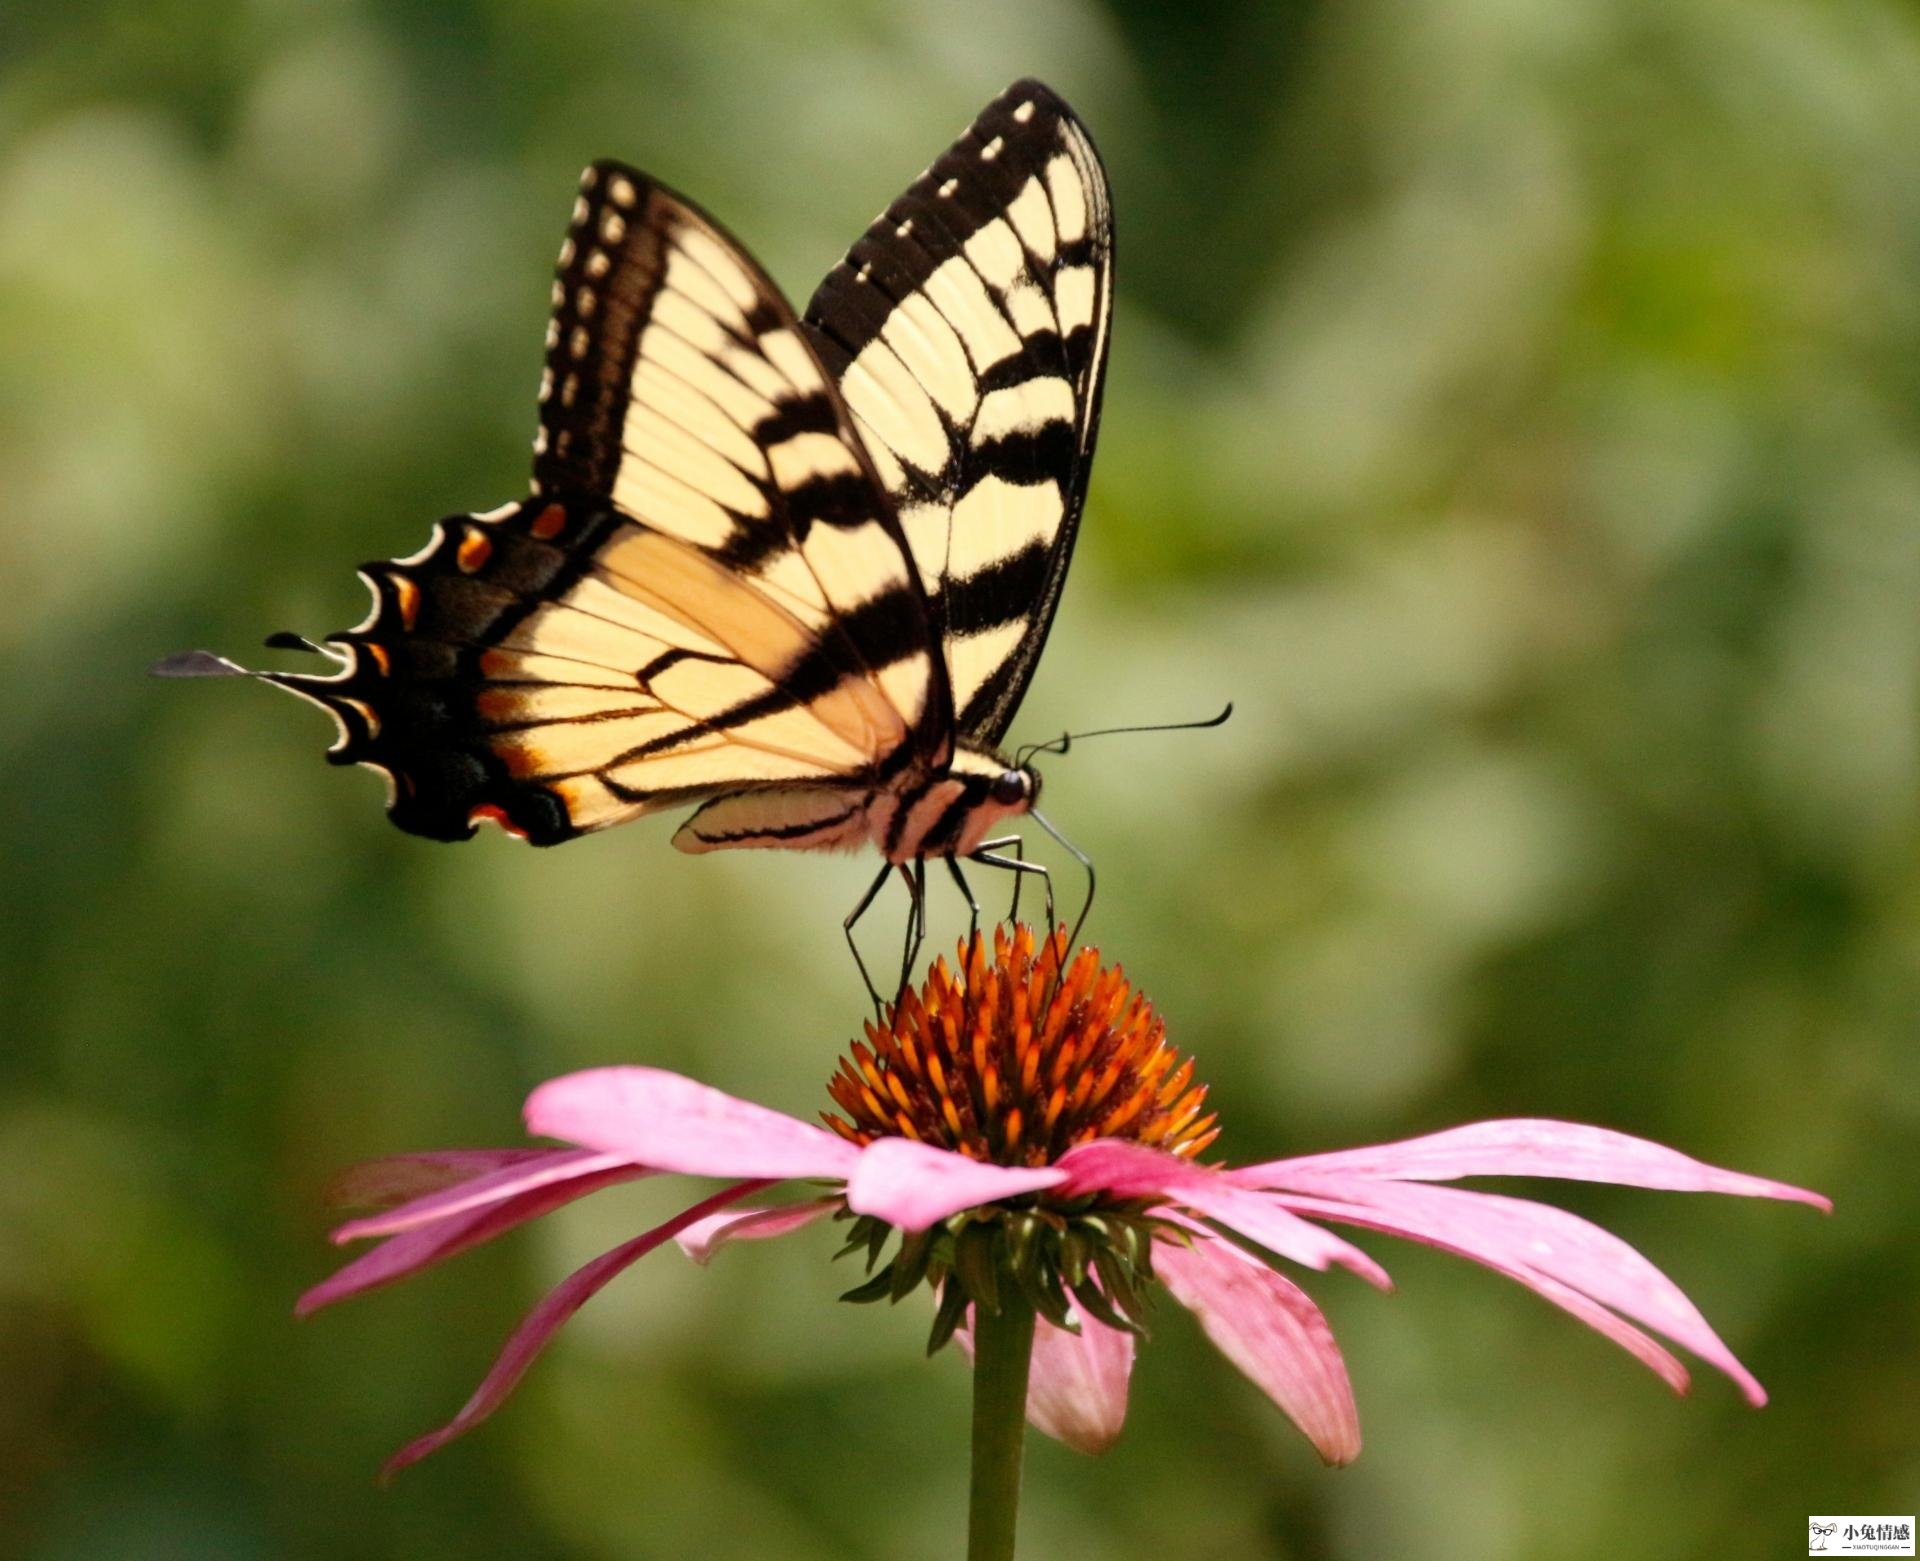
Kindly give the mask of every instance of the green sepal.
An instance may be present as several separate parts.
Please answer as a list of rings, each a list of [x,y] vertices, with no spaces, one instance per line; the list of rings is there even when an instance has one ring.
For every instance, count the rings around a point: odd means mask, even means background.
[[[888,1270],[891,1277],[890,1294],[892,1300],[898,1301],[916,1288],[925,1277],[935,1244],[935,1230],[902,1235],[900,1245]]]
[[[1133,1331],[1143,1331],[1150,1320],[1150,1310],[1138,1284],[1140,1276],[1105,1248],[1095,1252],[1095,1268],[1102,1289],[1114,1305],[1130,1319]]]
[[[1135,1334],[1143,1334],[1144,1330],[1136,1323],[1115,1309],[1098,1286],[1088,1281],[1072,1287],[1073,1298],[1084,1313],[1095,1320],[1117,1330]]]
[[[842,1301],[863,1304],[877,1302],[884,1299],[892,1299],[893,1274],[890,1266],[838,1297]]]
[[[962,1285],[950,1282],[941,1288],[940,1301],[929,1335],[927,1354],[931,1356],[946,1346],[965,1318],[970,1301]]]
[[[1060,1268],[1063,1279],[1070,1290],[1084,1283],[1096,1249],[1095,1242],[1083,1231],[1077,1228],[1069,1228],[1062,1236],[1060,1244]]]

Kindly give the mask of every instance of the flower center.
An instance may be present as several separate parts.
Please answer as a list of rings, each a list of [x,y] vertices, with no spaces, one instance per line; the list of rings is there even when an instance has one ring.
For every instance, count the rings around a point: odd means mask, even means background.
[[[862,1147],[881,1137],[901,1136],[1000,1165],[1044,1167],[1077,1144],[1098,1138],[1120,1138],[1193,1158],[1218,1136],[1213,1114],[1203,1114],[1207,1087],[1192,1083],[1193,1064],[1167,1043],[1164,1024],[1117,966],[1101,968],[1096,951],[1085,947],[1062,973],[1068,940],[1060,928],[1037,953],[1033,930],[1021,924],[1011,932],[995,927],[991,952],[979,931],[958,949],[956,969],[938,959],[919,992],[909,989],[887,1009],[883,1023],[868,1022],[828,1087],[844,1114],[823,1113],[823,1121],[840,1136]]]

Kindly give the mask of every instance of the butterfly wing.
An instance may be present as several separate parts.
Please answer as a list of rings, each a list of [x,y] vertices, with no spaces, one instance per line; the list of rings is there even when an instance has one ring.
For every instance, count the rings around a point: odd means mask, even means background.
[[[944,654],[959,734],[977,743],[994,745],[1009,725],[1034,671],[1061,592],[1084,499],[1098,422],[1113,285],[1113,231],[1107,180],[1089,135],[1064,102],[1036,81],[1012,85],[874,224],[816,291],[805,316],[806,331],[835,377],[892,497],[929,598]]]
[[[404,828],[438,838],[467,838],[484,818],[545,844],[689,800],[746,789],[867,784],[913,758],[939,763],[951,744],[951,704],[925,597],[890,502],[842,399],[779,293],[744,250],[694,206],[630,168],[608,162],[588,168],[555,279],[531,500],[443,523],[420,554],[363,569],[376,600],[368,620],[329,642],[342,665],[337,675],[261,674],[328,707],[342,726],[334,761],[372,765],[391,777],[390,815]]]

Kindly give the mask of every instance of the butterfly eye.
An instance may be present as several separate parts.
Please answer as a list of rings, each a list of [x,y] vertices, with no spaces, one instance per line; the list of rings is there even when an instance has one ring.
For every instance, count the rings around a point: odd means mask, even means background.
[[[1007,769],[994,779],[991,792],[994,802],[1004,806],[1013,806],[1029,800],[1033,790],[1032,778],[1028,772],[1022,769]]]

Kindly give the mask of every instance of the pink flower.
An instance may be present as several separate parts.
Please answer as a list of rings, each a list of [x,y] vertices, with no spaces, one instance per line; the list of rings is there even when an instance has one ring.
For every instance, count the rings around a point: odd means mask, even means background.
[[[451,1422],[396,1453],[390,1471],[423,1457],[493,1413],[562,1323],[615,1275],[671,1239],[700,1264],[729,1242],[785,1236],[826,1217],[851,1222],[848,1250],[895,1253],[849,1300],[898,1299],[925,1281],[939,1297],[935,1344],[956,1333],[968,1348],[970,1312],[1015,1287],[1039,1310],[1027,1404],[1031,1424],[1083,1451],[1102,1451],[1119,1435],[1146,1298],[1157,1283],[1195,1315],[1212,1342],[1298,1425],[1329,1464],[1348,1463],[1360,1450],[1358,1419],[1344,1362],[1322,1311],[1276,1264],[1346,1269],[1387,1290],[1385,1270],[1327,1225],[1382,1231],[1450,1251],[1512,1278],[1619,1344],[1683,1393],[1688,1372],[1655,1334],[1726,1372],[1756,1407],[1766,1395],[1677,1286],[1630,1246],[1574,1214],[1510,1196],[1437,1185],[1472,1176],[1537,1176],[1789,1200],[1829,1209],[1820,1194],[1707,1165],[1659,1145],[1598,1127],[1532,1118],[1483,1122],[1390,1144],[1228,1168],[1195,1163],[1215,1134],[1198,1089],[1149,1006],[1087,949],[1062,975],[1058,938],[1036,958],[1026,931],[962,949],[959,978],[940,965],[844,1063],[831,1091],[850,1118],[828,1117],[831,1132],[658,1069],[618,1066],[568,1075],[536,1088],[525,1109],[528,1131],[575,1147],[402,1155],[349,1173],[348,1195],[401,1204],[339,1227],[335,1240],[385,1239],[300,1299],[301,1314],[404,1277],[612,1183],[663,1173],[719,1178],[728,1185],[565,1278],[523,1321],[472,1398]],[[792,1179],[828,1184],[806,1201],[759,1208],[742,1200]]]

